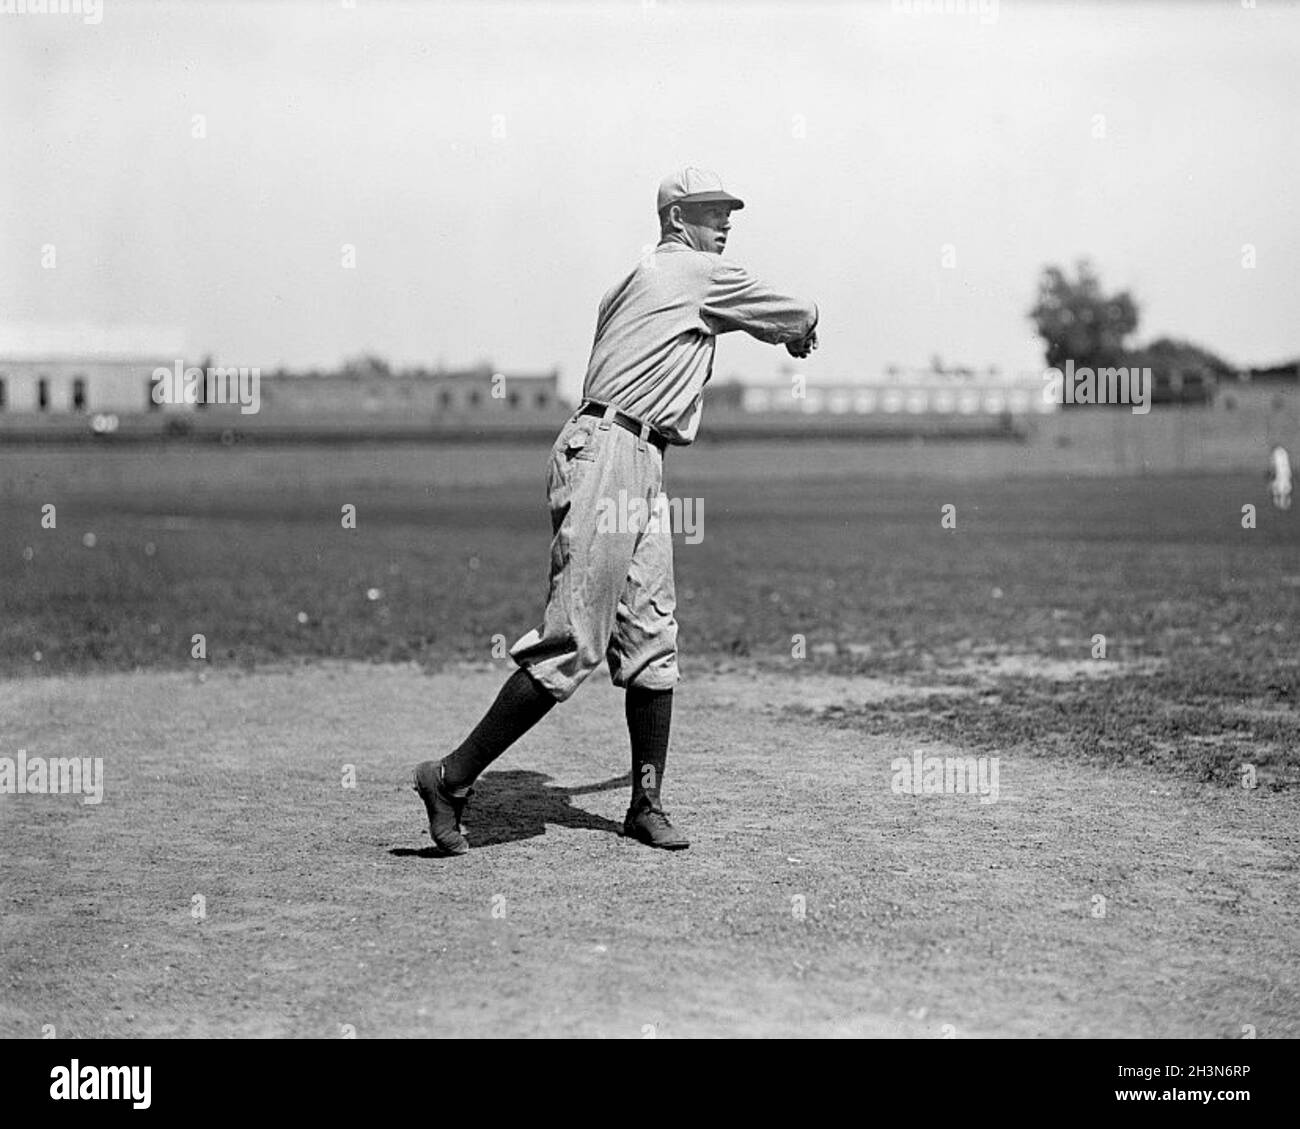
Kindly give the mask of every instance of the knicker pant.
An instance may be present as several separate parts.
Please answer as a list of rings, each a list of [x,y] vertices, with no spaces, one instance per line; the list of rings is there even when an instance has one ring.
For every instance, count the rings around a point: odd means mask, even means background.
[[[605,657],[615,685],[669,690],[678,682],[676,610],[671,522],[662,500],[662,452],[643,438],[613,424],[609,411],[604,418],[574,415],[564,426],[551,451],[547,486],[552,526],[548,601],[541,625],[517,640],[510,656],[559,701],[568,698]]]

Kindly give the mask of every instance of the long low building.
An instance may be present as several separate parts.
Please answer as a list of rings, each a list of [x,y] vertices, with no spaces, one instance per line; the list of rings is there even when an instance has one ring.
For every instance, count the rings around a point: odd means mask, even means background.
[[[33,329],[7,328],[0,336],[0,412],[59,414],[101,412],[129,414],[171,406],[153,404],[154,370],[174,365],[175,358],[186,356],[183,334],[174,330],[68,326]]]
[[[559,370],[542,373],[502,372],[486,364],[467,369],[408,373],[378,374],[350,372],[298,375],[277,372],[264,376],[261,385],[262,410],[269,415],[341,414],[356,413],[380,415],[414,413],[430,416],[493,411],[549,412],[565,406],[558,392]]]
[[[745,385],[738,389],[738,408],[749,413],[998,415],[1006,413],[1017,416],[1057,412],[1060,406],[1044,395],[1044,379],[1033,373],[1005,376],[995,373],[956,376],[926,371],[890,373],[883,380],[871,383],[828,383],[811,378],[779,385]]]
[[[220,404],[252,408],[257,414],[302,419],[315,415],[431,418],[504,412],[552,414],[567,407],[559,393],[559,372],[503,372],[486,363],[468,369],[391,372],[384,368],[301,374],[243,366],[223,366],[195,358],[177,331],[127,328],[103,329],[74,326],[0,332],[0,415],[68,415],[109,413],[128,416],[140,413],[197,411]]]

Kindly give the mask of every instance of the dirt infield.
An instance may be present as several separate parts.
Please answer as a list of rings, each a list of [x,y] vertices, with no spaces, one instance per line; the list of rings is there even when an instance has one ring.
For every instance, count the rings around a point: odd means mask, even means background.
[[[616,830],[626,803],[626,740],[618,695],[599,674],[484,776],[466,820],[474,850],[462,860],[432,857],[419,803],[404,781],[413,763],[459,739],[497,688],[505,667],[463,666],[430,675],[408,665],[322,664],[283,670],[125,673],[10,681],[0,702],[7,752],[104,758],[104,799],[94,806],[73,795],[0,795],[0,845],[5,861],[1,1036],[36,1036],[48,1024],[61,1036],[766,1035],[1240,1037],[1248,1024],[1262,1037],[1300,1036],[1295,790],[1229,788],[1138,766],[1115,771],[1024,751],[1002,754],[996,803],[968,794],[900,795],[891,762],[917,747],[825,722],[894,697],[933,692],[912,682],[740,670],[689,677],[680,688],[666,804],[694,841],[684,855],[660,855],[621,839]],[[930,742],[927,755],[970,752]]]
[[[431,858],[421,807],[405,781],[413,764],[458,742],[496,692],[506,666],[489,658],[533,622],[542,605],[547,529],[538,450],[176,453],[0,459],[0,757],[103,758],[103,803],[71,795],[1,795],[0,1035],[563,1035],[1242,1036],[1300,1035],[1297,886],[1299,523],[1271,508],[1261,474],[993,478],[974,461],[951,478],[868,472],[899,452],[809,447],[686,452],[669,489],[704,506],[706,536],[677,546],[685,679],[677,698],[666,803],[695,844],[683,857],[658,856],[617,836],[628,786],[621,696],[599,675],[484,776],[467,820],[474,849],[464,860]],[[998,769],[998,795],[900,792],[929,754]],[[342,504],[357,505],[357,529],[340,526]]]

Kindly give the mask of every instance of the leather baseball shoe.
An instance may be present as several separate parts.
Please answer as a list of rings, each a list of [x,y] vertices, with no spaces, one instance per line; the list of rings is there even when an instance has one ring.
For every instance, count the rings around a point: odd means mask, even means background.
[[[473,790],[469,789],[463,797],[454,796],[444,785],[441,762],[429,760],[421,763],[415,770],[413,786],[425,804],[431,838],[437,848],[447,855],[462,855],[468,852],[469,846],[461,821],[463,810]]]
[[[689,840],[679,831],[673,827],[664,811],[658,808],[629,809],[625,819],[623,832],[626,837],[635,839],[652,847],[669,850],[681,850],[689,847]]]

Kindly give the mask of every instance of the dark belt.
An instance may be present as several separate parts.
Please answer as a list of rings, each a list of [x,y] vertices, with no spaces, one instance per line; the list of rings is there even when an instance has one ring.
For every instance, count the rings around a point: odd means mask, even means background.
[[[631,416],[616,410],[612,418],[614,423],[626,430],[640,437],[642,429],[642,423]],[[605,406],[596,403],[586,402],[579,411],[579,416],[588,416],[603,417],[606,410]],[[653,428],[650,428],[645,440],[662,452],[668,444],[667,438]]]

